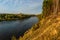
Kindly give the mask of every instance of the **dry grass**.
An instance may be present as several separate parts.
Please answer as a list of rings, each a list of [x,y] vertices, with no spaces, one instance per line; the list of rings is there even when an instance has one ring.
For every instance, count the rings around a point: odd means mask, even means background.
[[[40,21],[38,24],[37,23],[35,27],[38,27],[39,24],[39,28],[37,28],[34,32],[33,30],[34,28],[33,27],[25,34],[23,34],[25,35],[18,40],[60,40],[60,16],[58,15],[51,15],[46,18],[41,20]]]

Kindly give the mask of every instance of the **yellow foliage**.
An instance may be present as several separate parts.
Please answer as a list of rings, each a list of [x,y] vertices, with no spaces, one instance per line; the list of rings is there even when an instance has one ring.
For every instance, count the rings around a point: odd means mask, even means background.
[[[12,36],[11,40],[17,40],[15,36]]]

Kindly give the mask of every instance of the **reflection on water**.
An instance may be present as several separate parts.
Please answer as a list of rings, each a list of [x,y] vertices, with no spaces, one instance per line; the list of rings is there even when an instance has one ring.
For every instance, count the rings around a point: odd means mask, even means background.
[[[0,22],[0,40],[9,40],[11,36],[16,35],[14,36],[18,37],[23,34],[26,30],[32,27],[32,25],[33,25],[38,22],[38,18],[36,17],[30,17],[32,18],[22,20],[10,21],[6,21]]]

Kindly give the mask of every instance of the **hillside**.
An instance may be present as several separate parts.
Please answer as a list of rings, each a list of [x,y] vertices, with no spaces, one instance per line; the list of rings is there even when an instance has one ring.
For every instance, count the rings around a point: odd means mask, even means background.
[[[57,16],[56,14],[52,15],[49,16],[44,19],[44,18],[40,21],[38,21],[40,22],[35,25],[33,26],[35,27],[33,27],[28,31],[24,34],[24,36],[19,38],[19,40],[60,40],[60,12]],[[33,29],[34,29],[34,30],[33,31]]]

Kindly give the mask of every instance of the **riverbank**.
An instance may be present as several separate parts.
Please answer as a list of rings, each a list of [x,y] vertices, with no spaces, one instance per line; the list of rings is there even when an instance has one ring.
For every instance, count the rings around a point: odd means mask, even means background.
[[[20,20],[25,19],[36,15],[32,15],[24,14],[0,14],[0,21],[4,21],[15,20]]]
[[[55,14],[51,15],[47,16],[49,17],[43,18],[36,24],[30,29],[24,33],[24,36],[19,37],[19,39],[17,40],[56,40],[54,39],[58,40],[59,39],[60,40],[60,28],[59,30],[60,26],[60,12],[58,15]]]

